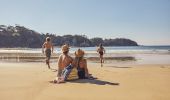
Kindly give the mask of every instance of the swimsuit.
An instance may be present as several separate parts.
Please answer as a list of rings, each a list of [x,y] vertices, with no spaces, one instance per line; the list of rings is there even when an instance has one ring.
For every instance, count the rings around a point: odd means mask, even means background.
[[[48,60],[50,60],[51,54],[51,49],[46,49],[45,51],[47,61]]]
[[[85,79],[86,78],[85,75],[85,69],[83,68],[78,67],[77,69],[78,71],[78,75],[79,79]]]
[[[103,55],[103,51],[100,51],[99,54],[102,55]]]

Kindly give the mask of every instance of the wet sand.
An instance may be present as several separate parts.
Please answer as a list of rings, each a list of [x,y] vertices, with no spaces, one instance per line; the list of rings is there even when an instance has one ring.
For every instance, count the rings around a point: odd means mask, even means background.
[[[55,61],[52,65],[53,70],[49,70],[44,63],[33,63],[29,62],[25,63],[19,62],[21,63],[11,62],[0,62],[0,100],[170,100],[170,85],[169,87],[170,81],[170,64],[120,64],[108,63],[101,67],[99,63],[88,63],[89,72],[99,79],[93,80],[80,80],[72,81],[61,84],[55,84],[51,82],[55,77],[57,72],[56,73],[56,69],[57,65]]]
[[[123,52],[125,53],[108,53],[104,54],[104,58],[106,62],[104,63],[119,63],[119,64],[123,63],[130,64],[128,63],[143,64],[170,64],[170,53],[151,53],[139,53],[141,52],[135,53],[128,53]],[[0,62],[40,62],[44,61],[45,57],[46,56],[39,51],[37,52],[28,52],[30,51],[25,52],[21,50],[19,51],[21,52],[13,51],[13,50],[9,52],[10,51],[6,51],[0,50]],[[85,54],[85,58],[89,61],[87,62],[92,62],[99,63],[99,55],[96,53],[89,52]],[[58,58],[58,56],[62,53],[53,53],[51,57],[51,61],[55,63]],[[74,53],[69,53],[70,56],[74,57]]]

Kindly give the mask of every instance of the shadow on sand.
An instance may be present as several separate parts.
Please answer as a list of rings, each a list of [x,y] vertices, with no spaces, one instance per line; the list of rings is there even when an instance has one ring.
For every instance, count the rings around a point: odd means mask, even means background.
[[[99,85],[119,85],[119,83],[107,82],[109,81],[104,81],[97,79],[90,80],[88,79],[77,79],[79,80],[69,81],[67,82],[74,83],[87,83]]]
[[[52,72],[57,72],[57,69],[55,69],[51,68]]]
[[[94,79],[94,80],[89,80],[89,79],[77,79],[78,80],[66,81],[71,83],[90,83],[90,84],[96,84],[96,85],[117,85],[118,87],[119,83],[113,83],[114,82],[102,81],[102,80]],[[54,83],[54,81],[49,81],[49,83],[56,84],[56,83]],[[63,84],[63,83],[60,83],[60,84]],[[65,82],[64,82],[65,83]]]
[[[106,66],[108,67],[119,68],[133,68],[131,67],[125,67],[113,66]]]

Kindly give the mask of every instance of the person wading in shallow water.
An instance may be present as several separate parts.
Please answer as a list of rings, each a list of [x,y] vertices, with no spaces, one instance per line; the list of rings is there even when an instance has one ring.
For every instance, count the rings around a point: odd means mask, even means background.
[[[105,52],[105,50],[102,44],[99,44],[99,48],[98,46],[97,51],[99,53],[100,57],[101,67],[102,67],[104,62],[103,55]]]
[[[53,53],[53,44],[51,42],[51,38],[49,37],[47,37],[46,40],[42,46],[42,53],[44,54],[45,51],[46,58],[46,65],[47,63],[49,70],[50,68],[50,61],[51,53]],[[45,50],[44,49],[45,47]]]

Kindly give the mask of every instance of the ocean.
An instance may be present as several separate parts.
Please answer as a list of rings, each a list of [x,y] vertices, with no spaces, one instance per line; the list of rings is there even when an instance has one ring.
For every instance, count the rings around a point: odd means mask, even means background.
[[[164,54],[170,53],[170,46],[113,46],[109,47],[104,47],[106,51],[106,53],[166,53]],[[0,52],[15,52],[30,53],[39,53],[43,52],[41,50],[41,48],[0,48]],[[78,48],[83,49],[85,52],[90,53],[96,53],[96,51],[97,47],[70,47],[70,53],[71,53],[75,52]],[[55,53],[60,53],[61,49],[60,47],[55,47],[54,50]]]
[[[113,46],[109,47],[105,47],[106,52],[109,53],[170,53],[170,46]],[[98,47],[74,47],[69,50],[72,52],[78,49],[79,48],[80,48],[87,52],[95,53],[97,48]],[[60,51],[60,48],[54,48],[58,51]]]
[[[105,52],[104,57],[108,57],[112,58],[119,57],[132,57],[136,59],[135,61],[122,61],[118,63],[129,63],[146,64],[170,64],[170,46],[112,46],[110,47],[104,47],[106,51],[106,54]],[[0,57],[4,53],[13,54],[11,53],[16,53],[35,54],[41,54],[42,52],[41,48],[0,48]],[[75,51],[79,48],[84,50],[86,54],[85,55],[86,58],[94,57],[98,57],[98,55],[96,51],[97,47],[70,47],[70,54],[72,54],[73,55]],[[59,55],[61,52],[61,48],[57,47],[54,48],[54,53]]]

